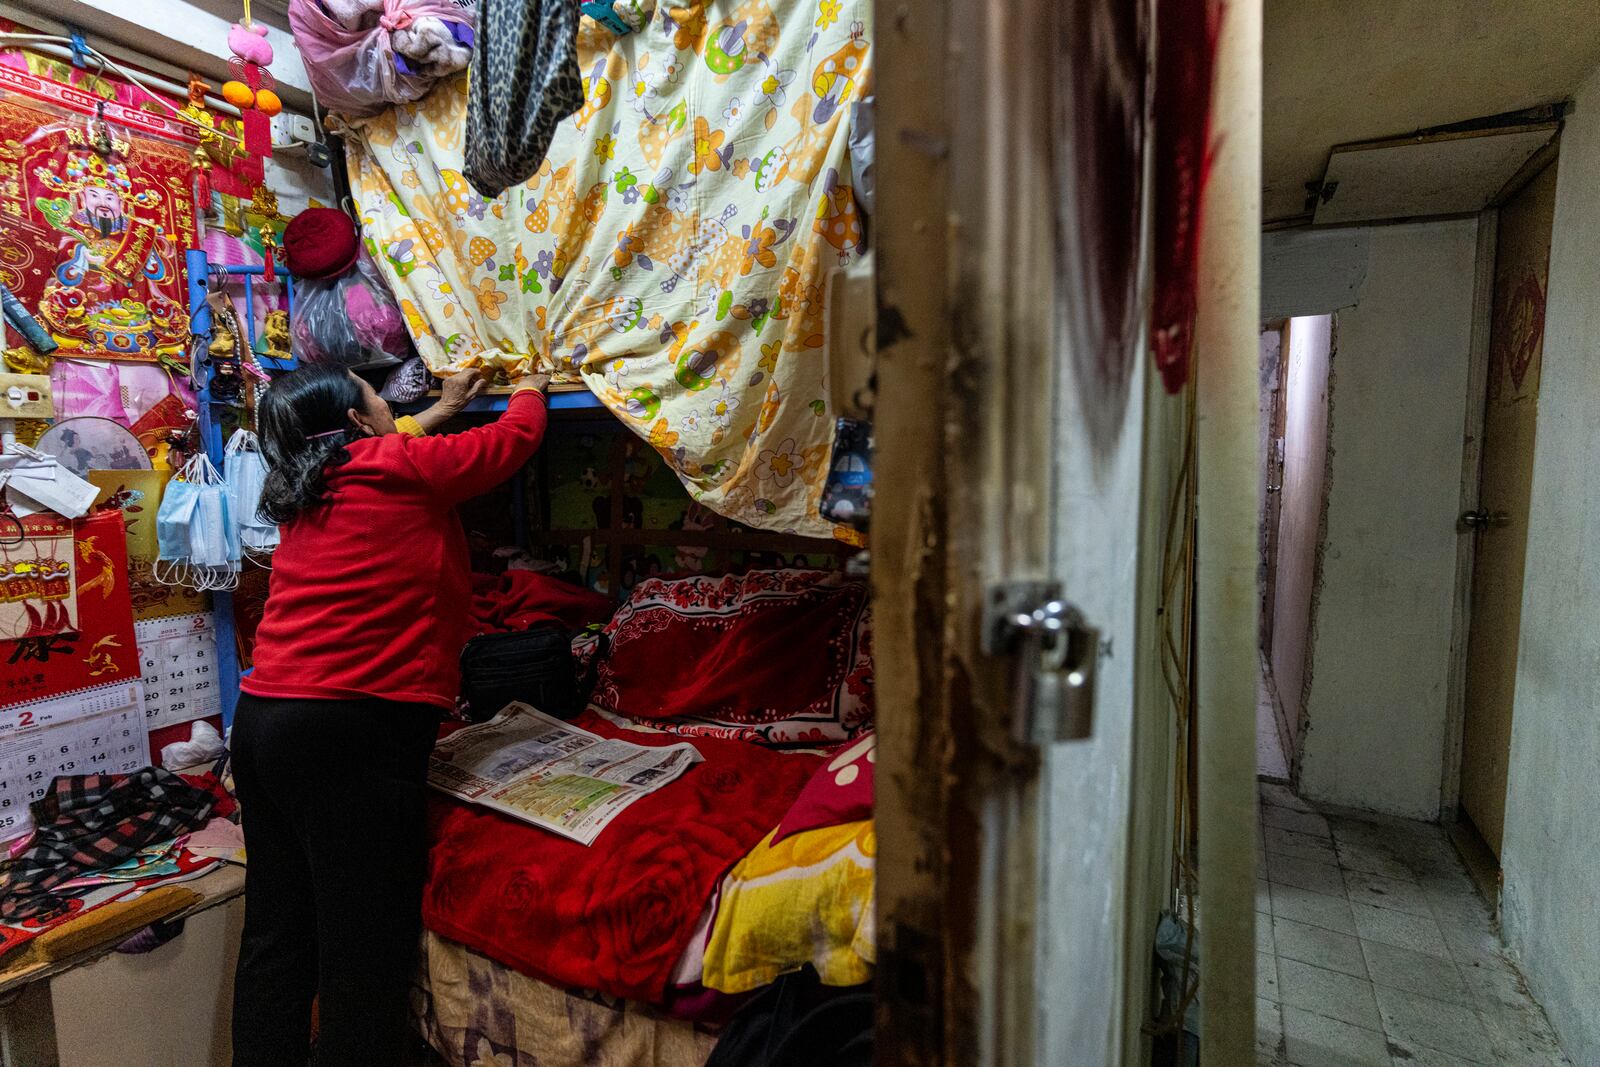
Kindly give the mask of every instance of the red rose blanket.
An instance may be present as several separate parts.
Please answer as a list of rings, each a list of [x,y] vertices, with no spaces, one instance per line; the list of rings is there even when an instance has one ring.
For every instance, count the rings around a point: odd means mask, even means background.
[[[692,738],[705,760],[669,785],[629,807],[588,848],[483,808],[437,795],[430,798],[431,849],[423,917],[428,928],[525,973],[550,981],[646,1002],[662,1002],[671,975],[721,877],[777,824],[821,761],[817,756],[779,753],[749,742]],[[575,724],[601,735],[650,746],[677,743],[685,738],[623,730],[587,712]]]

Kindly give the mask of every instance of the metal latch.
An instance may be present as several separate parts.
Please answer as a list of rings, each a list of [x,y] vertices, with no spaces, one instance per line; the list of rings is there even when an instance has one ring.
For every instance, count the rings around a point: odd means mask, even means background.
[[[1510,520],[1509,514],[1504,511],[1496,511],[1491,513],[1481,508],[1477,510],[1464,512],[1460,517],[1460,528],[1464,530],[1480,530],[1492,527],[1503,527],[1508,525]]]
[[[1017,657],[1012,724],[1013,738],[1020,743],[1040,744],[1088,738],[1092,730],[1094,684],[1099,648],[1098,633],[1074,604],[1062,599],[1058,583],[1020,582],[993,586],[988,597],[984,631],[985,651],[992,655],[1005,654]]]

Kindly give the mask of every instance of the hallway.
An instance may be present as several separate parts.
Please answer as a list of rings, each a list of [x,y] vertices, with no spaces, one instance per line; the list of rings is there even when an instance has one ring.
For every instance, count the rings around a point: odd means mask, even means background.
[[[1261,783],[1257,865],[1257,1067],[1464,1067],[1475,1064],[1515,1067],[1568,1067],[1548,1023],[1512,962],[1503,953],[1493,920],[1442,830],[1434,825],[1318,808],[1279,784]]]

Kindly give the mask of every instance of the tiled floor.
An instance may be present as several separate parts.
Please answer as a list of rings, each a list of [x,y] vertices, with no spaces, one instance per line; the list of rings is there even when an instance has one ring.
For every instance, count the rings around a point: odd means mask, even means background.
[[[1257,881],[1258,1067],[1464,1067],[1474,1064],[1514,1067],[1569,1067],[1543,1014],[1501,946],[1489,913],[1440,828],[1431,825],[1323,812],[1280,785],[1263,783]]]

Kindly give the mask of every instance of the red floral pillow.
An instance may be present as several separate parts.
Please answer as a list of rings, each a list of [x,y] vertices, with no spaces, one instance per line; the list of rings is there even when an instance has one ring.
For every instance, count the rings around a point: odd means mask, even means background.
[[[784,569],[718,577],[652,578],[641,582],[598,638],[580,639],[575,645],[580,664],[588,663],[595,682],[590,701],[598,708],[680,734],[751,740],[774,745],[814,745],[847,740],[870,728],[873,714],[870,608],[865,584],[831,571]]]
[[[874,799],[875,733],[869,733],[854,743],[843,747],[813,775],[779,824],[773,838],[773,843],[800,832],[872,818]]]

